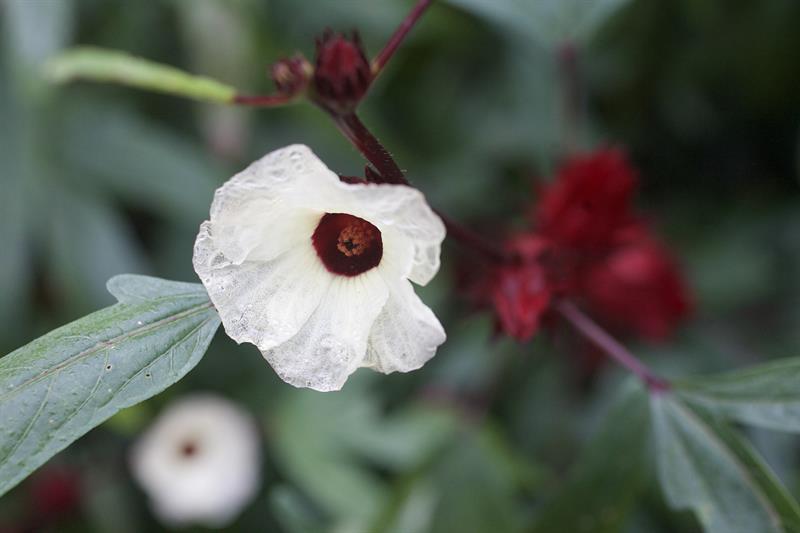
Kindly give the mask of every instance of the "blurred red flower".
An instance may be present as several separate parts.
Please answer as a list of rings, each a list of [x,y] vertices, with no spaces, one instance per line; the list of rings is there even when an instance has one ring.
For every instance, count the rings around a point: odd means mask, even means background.
[[[77,511],[80,503],[80,496],[79,477],[76,471],[65,467],[51,466],[42,469],[30,478],[28,485],[29,496],[37,516],[41,520],[52,521],[59,520]]]
[[[473,276],[469,290],[479,305],[492,308],[498,330],[521,341],[529,340],[537,331],[553,300],[561,297],[570,298],[585,307],[597,322],[617,332],[658,340],[668,337],[692,308],[690,293],[676,262],[634,210],[632,200],[637,181],[636,175],[623,152],[617,149],[602,149],[590,154],[573,157],[562,166],[553,182],[541,188],[539,200],[533,212],[534,227],[507,240],[504,248],[515,258],[510,262],[488,264],[482,276]]]
[[[540,198],[535,210],[535,222],[539,233],[558,247],[578,249],[587,254],[612,244],[615,239],[615,232],[634,220],[631,201],[636,183],[636,174],[630,166],[623,152],[617,149],[605,149],[586,155],[572,157],[560,168],[554,181],[540,190]]]

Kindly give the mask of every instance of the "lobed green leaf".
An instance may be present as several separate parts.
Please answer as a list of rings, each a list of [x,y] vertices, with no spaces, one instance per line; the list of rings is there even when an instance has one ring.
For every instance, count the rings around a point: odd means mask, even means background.
[[[506,0],[447,0],[452,4],[486,18],[510,33],[534,40],[543,46],[550,47],[556,46],[569,42],[585,42],[591,39],[601,26],[630,0]]]
[[[659,480],[670,506],[680,509],[692,509],[708,533],[792,532],[800,531],[800,508],[768,467],[747,442],[723,423],[701,409],[686,404],[671,394],[651,396],[651,410],[656,442]]]
[[[55,330],[0,359],[0,496],[58,452],[117,412],[155,395],[180,379],[199,362],[219,325],[219,319],[201,285],[166,281],[143,276],[123,275],[110,279],[108,288],[120,303],[96,312]]]
[[[203,101],[222,103],[231,103],[236,93],[235,88],[209,78],[189,74],[176,68],[136,57],[123,52],[91,47],[79,47],[65,52],[49,61],[45,66],[45,76],[55,83],[62,83],[80,79],[104,82],[111,82]]]
[[[676,383],[676,392],[689,403],[704,407],[722,416],[748,424],[784,431],[800,432],[800,358],[789,358],[715,376],[699,378]]]

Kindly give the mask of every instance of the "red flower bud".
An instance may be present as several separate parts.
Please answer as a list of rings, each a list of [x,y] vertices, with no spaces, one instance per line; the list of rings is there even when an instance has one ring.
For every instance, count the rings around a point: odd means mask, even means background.
[[[288,96],[294,96],[298,95],[306,89],[313,73],[313,67],[302,55],[298,54],[292,57],[280,60],[272,65],[270,72],[271,77],[273,80],[279,93]]]
[[[480,307],[486,307],[492,309],[495,319],[496,329],[520,341],[527,341],[538,331],[542,316],[549,306],[551,298],[551,290],[547,277],[547,271],[541,260],[547,249],[546,243],[534,234],[523,234],[510,239],[505,246],[508,251],[516,256],[516,261],[490,265],[488,269],[477,276],[475,270],[463,279],[463,287]]]
[[[551,293],[547,285],[545,270],[539,265],[535,263],[512,266],[501,266],[495,270],[491,296],[493,306],[495,311],[498,329],[510,336],[520,341],[530,340],[539,328],[541,318],[550,303]]]
[[[329,111],[339,114],[346,114],[352,111],[367,92],[373,77],[371,67],[363,49],[358,34],[354,32],[350,39],[341,34],[337,34],[327,31],[322,38],[317,40],[317,50],[316,65],[313,78],[313,86],[317,103]]]

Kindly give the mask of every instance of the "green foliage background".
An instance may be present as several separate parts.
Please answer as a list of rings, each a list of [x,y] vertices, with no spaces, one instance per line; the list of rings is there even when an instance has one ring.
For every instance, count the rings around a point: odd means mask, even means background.
[[[678,376],[739,367],[800,352],[800,195],[798,191],[800,112],[800,4],[792,0],[736,1],[668,0],[612,2],[596,33],[575,33],[595,22],[538,25],[554,2],[456,0],[436,3],[374,86],[361,113],[430,202],[461,220],[491,228],[520,222],[536,179],[546,179],[560,156],[563,132],[554,44],[565,34],[578,40],[586,119],[581,135],[582,146],[626,146],[641,172],[640,203],[682,259],[697,299],[697,314],[672,342],[663,346],[635,345],[636,352],[666,374]],[[361,370],[339,395],[296,390],[280,382],[253,347],[238,347],[220,333],[199,366],[177,385],[152,400],[124,411],[53,459],[81,470],[86,497],[80,514],[59,527],[75,530],[124,531],[159,530],[125,465],[128,446],[165,404],[192,390],[216,391],[241,403],[262,422],[266,458],[263,491],[230,530],[334,531],[692,531],[700,528],[692,515],[670,512],[656,483],[643,413],[626,406],[621,372],[610,366],[588,381],[578,356],[542,335],[530,346],[494,339],[488,317],[471,313],[453,291],[458,249],[446,244],[441,275],[421,292],[448,329],[449,341],[423,370],[407,375],[382,376]],[[83,44],[114,48],[216,78],[257,94],[272,91],[265,69],[273,61],[299,50],[313,57],[313,38],[326,27],[360,30],[368,51],[375,54],[411,5],[407,1],[247,0],[211,1],[2,0],[0,12],[0,353],[6,353],[55,327],[115,302],[105,289],[105,280],[124,271],[192,282],[191,250],[198,225],[207,215],[214,188],[251,161],[277,147],[302,141],[341,174],[359,174],[364,163],[323,114],[307,105],[267,111],[221,108],[123,88],[84,84],[52,88],[41,79],[41,63],[64,47]],[[747,435],[795,496],[800,494],[797,437],[750,429]],[[29,498],[25,482],[0,500],[0,527],[25,513]]]

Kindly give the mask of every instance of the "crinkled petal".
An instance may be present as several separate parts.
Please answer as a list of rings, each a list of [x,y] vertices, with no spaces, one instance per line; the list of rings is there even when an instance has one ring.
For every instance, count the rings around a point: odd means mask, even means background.
[[[306,387],[321,391],[340,390],[350,374],[365,363],[368,336],[374,322],[387,300],[389,290],[379,273],[374,269],[356,277],[335,277],[320,305],[297,335],[281,345],[264,352],[264,356],[281,378],[288,383],[298,387]]]
[[[314,209],[315,201],[308,201],[307,196],[337,197],[339,192],[336,186],[339,181],[338,176],[329,170],[304,145],[292,145],[268,154],[232,178],[216,191],[212,205],[210,221],[213,225],[219,248],[232,263],[240,263],[247,259],[270,260],[311,235],[324,211]],[[249,256],[255,251],[257,256]]]
[[[388,373],[396,371],[406,372],[420,368],[435,355],[437,348],[447,339],[443,328],[431,309],[426,306],[415,293],[411,283],[404,280],[393,286],[386,304],[376,320],[370,333],[368,349],[368,365],[381,372]]]
[[[334,277],[324,269],[310,244],[297,246],[268,261],[246,261],[240,264],[231,263],[218,249],[216,235],[207,221],[202,226],[195,245],[194,266],[220,316],[227,334],[239,343],[248,342],[255,344],[262,350],[267,350],[287,340],[298,332],[318,306]]]
[[[259,259],[267,260],[280,254],[296,241],[296,235],[312,233],[321,215],[325,213],[348,213],[365,219],[377,226],[382,232],[392,230],[406,238],[406,244],[413,249],[409,270],[401,275],[421,285],[427,284],[438,271],[441,241],[445,238],[445,229],[441,220],[427,204],[423,194],[414,188],[401,185],[351,184],[343,183],[305,145],[292,145],[273,152],[258,160],[218,189],[210,212],[216,234],[222,236],[220,248],[233,263],[243,262],[257,248]]]

